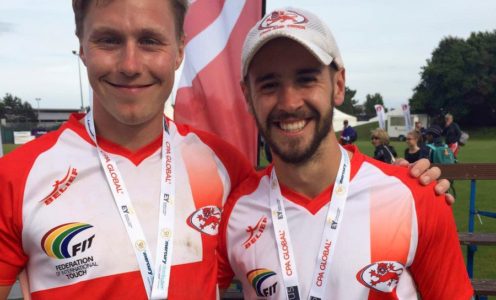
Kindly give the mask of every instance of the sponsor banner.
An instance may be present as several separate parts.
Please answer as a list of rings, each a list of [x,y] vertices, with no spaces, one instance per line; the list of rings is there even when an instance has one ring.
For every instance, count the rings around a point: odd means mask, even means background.
[[[385,115],[385,111],[383,106],[379,104],[375,105],[374,105],[377,115],[379,123],[379,126],[380,128],[385,130],[386,129],[385,122],[386,117]]]
[[[239,85],[241,78],[241,51],[244,40],[250,28],[261,18],[262,6],[262,0],[234,0],[221,1],[197,0],[192,3],[185,20],[186,45],[183,71],[180,79],[174,107],[174,118],[176,122],[188,124],[196,128],[210,132],[221,137],[247,155],[248,159],[254,164],[256,163],[257,143],[257,132],[255,123],[247,108],[245,100]]]
[[[30,141],[35,139],[35,137],[31,135],[31,132],[29,131],[15,131],[13,132],[14,138],[14,144],[20,145],[18,144],[24,144]]]
[[[412,129],[412,123],[410,110],[410,106],[407,104],[402,104],[402,109],[405,121],[405,127],[407,132],[410,132]]]

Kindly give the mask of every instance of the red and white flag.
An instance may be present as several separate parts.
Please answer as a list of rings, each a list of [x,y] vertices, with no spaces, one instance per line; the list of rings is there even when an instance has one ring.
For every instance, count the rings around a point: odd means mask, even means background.
[[[179,83],[174,109],[174,120],[179,123],[185,123],[197,128],[216,134],[236,147],[254,164],[256,163],[257,147],[257,129],[253,118],[249,113],[239,84],[241,79],[241,53],[244,40],[248,32],[262,16],[262,0],[197,0],[192,2],[185,20],[186,45],[185,52],[185,60],[181,77]]]

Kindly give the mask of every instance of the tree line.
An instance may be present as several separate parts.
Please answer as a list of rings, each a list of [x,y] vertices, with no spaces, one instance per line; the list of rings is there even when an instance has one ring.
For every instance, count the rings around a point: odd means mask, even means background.
[[[8,93],[0,100],[0,120],[5,118],[7,122],[17,123],[22,122],[33,122],[37,121],[37,116],[32,107],[30,103],[23,101],[19,98]]]
[[[426,66],[422,67],[420,83],[414,89],[414,93],[409,102],[414,111],[426,113],[432,117],[437,117],[449,112],[454,115],[457,122],[465,125],[486,126],[496,126],[496,31],[473,33],[466,39],[452,37],[445,37],[434,51]]]
[[[484,32],[472,33],[469,38],[465,39],[454,37],[447,37],[442,40],[432,53],[431,58],[426,61],[426,65],[421,68],[420,81],[413,91],[413,96],[408,100],[413,113],[424,113],[435,119],[443,117],[447,113],[454,115],[456,122],[463,125],[476,126],[496,126],[496,30],[492,32]],[[344,104],[339,108],[343,112],[356,116],[362,115],[367,118],[374,117],[375,113],[374,104],[384,104],[383,99],[380,93],[368,94],[362,106],[355,97],[356,90],[346,87]]]

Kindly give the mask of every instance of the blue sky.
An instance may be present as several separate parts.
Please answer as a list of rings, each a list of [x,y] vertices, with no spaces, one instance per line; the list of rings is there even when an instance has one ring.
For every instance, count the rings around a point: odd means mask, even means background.
[[[347,85],[357,91],[357,99],[363,103],[366,94],[382,93],[387,107],[397,108],[412,95],[412,90],[419,81],[421,68],[441,39],[447,36],[467,37],[473,31],[491,31],[496,29],[496,0],[418,0],[414,1],[398,0],[394,1],[378,0],[373,1],[357,0],[338,1],[334,0],[267,0],[267,10],[287,6],[301,7],[314,12],[326,21],[338,42],[347,72]],[[17,0],[0,2],[0,96],[10,92],[37,107],[36,98],[41,98],[40,108],[79,108],[80,102],[77,57],[72,54],[72,50],[78,50],[78,42],[74,34],[74,23],[70,0]],[[82,65],[84,104],[88,104],[89,87],[85,71]]]

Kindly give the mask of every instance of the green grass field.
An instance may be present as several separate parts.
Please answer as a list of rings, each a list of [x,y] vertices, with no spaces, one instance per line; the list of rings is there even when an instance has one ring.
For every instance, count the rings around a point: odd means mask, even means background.
[[[478,130],[470,129],[467,130],[471,137],[467,145],[463,146],[459,152],[458,158],[460,163],[496,163],[496,128],[483,128]],[[468,226],[470,187],[470,181],[455,181],[454,185],[457,197],[453,209],[458,230],[462,232],[468,230]],[[474,277],[496,279],[496,247],[492,246],[479,246],[475,256],[474,269]],[[493,180],[480,180],[476,182],[476,209],[496,212],[496,199],[494,196],[496,182]],[[370,142],[370,131],[374,126],[369,125],[363,128],[357,128],[359,139],[357,144],[361,151],[368,155],[373,155],[373,147]],[[475,231],[482,232],[496,232],[496,219],[492,218],[482,217],[482,225],[476,217]],[[406,142],[393,141],[392,144],[401,157],[406,146]],[[465,254],[465,247],[463,247],[464,252]]]
[[[481,162],[486,163],[496,163],[496,128],[485,128],[478,130],[469,130],[471,137],[466,146],[462,147],[459,153],[459,161],[469,163]],[[496,247],[486,246],[479,246],[475,258],[474,274],[476,278],[487,278],[496,279]],[[454,213],[457,225],[459,231],[467,231],[469,204],[469,194],[470,190],[469,181],[456,181],[454,185],[456,189],[457,197],[456,202],[453,206]],[[496,181],[491,181],[479,180],[477,183],[476,204],[476,208],[482,210],[487,210],[496,212],[496,198],[494,197]],[[368,155],[373,155],[373,147],[370,142],[370,131],[375,125],[368,125],[357,128],[359,136],[357,144],[361,151]],[[482,232],[496,232],[496,219],[482,217],[482,225],[476,218],[475,230]],[[405,142],[393,141],[392,144],[396,149],[400,156],[406,147]],[[16,147],[13,145],[4,145],[4,153],[6,154]],[[265,158],[262,156],[262,164],[266,164]]]

